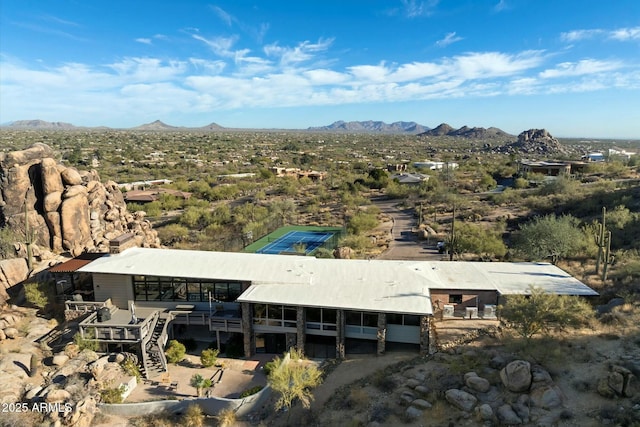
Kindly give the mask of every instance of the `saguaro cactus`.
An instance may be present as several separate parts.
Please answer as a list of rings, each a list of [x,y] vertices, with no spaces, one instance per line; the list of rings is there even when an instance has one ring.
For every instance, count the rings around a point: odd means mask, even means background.
[[[598,228],[597,233],[595,237],[595,242],[598,247],[598,252],[597,256],[595,273],[598,275],[600,271],[600,266],[601,262],[607,263],[607,258],[604,257],[605,248],[607,244],[606,239],[607,235],[606,228],[606,207],[602,207],[602,218],[601,223],[598,224]]]

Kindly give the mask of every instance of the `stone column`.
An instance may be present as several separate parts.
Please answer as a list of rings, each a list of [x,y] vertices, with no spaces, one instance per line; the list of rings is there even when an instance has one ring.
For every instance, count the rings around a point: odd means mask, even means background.
[[[382,356],[385,352],[386,346],[386,334],[387,328],[386,313],[378,313],[377,337],[377,354]]]
[[[425,315],[420,317],[420,354],[425,355],[429,354],[429,346],[430,338],[429,334],[430,324],[430,317]]]
[[[300,351],[303,355],[305,351],[306,335],[306,320],[304,308],[303,306],[296,307],[297,315],[296,313],[297,327],[297,342],[296,346],[299,352]]]
[[[344,310],[339,309],[337,310],[336,319],[336,359],[344,359],[346,354],[345,349],[345,315]]]
[[[243,336],[244,354],[246,358],[253,356],[255,349],[255,338],[253,328],[253,308],[251,304],[247,302],[241,302],[242,318],[242,328]]]

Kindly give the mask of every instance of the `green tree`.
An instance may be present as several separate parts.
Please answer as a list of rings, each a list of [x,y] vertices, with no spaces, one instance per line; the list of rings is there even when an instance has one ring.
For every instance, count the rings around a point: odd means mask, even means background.
[[[176,340],[170,340],[168,347],[165,353],[168,363],[177,363],[181,361],[184,357],[186,353],[186,349],[185,345]]]
[[[551,258],[552,263],[556,263],[559,259],[576,254],[580,249],[585,247],[586,243],[586,236],[579,226],[579,221],[574,217],[570,215],[565,215],[558,217],[554,214],[541,217],[537,217],[525,224],[520,226],[520,230],[515,237],[514,245],[514,249],[526,258],[533,260],[543,260],[547,258]]]
[[[540,288],[530,287],[529,291],[530,295],[509,295],[505,297],[505,303],[499,307],[502,321],[506,326],[512,329],[519,335],[528,341],[536,334],[549,332],[553,329],[563,330],[569,327],[578,327],[589,323],[594,317],[594,310],[582,297],[570,296],[547,293]]]
[[[501,237],[504,227],[498,227],[494,229],[488,229],[480,225],[465,223],[459,223],[456,227],[456,235],[455,244],[452,249],[457,253],[472,253],[484,259],[497,258],[503,258],[508,250]]]
[[[192,387],[196,388],[198,398],[199,397],[201,397],[203,388],[208,388],[212,386],[212,383],[210,379],[206,378],[199,374],[195,374],[191,377],[190,384]]]
[[[268,382],[272,388],[279,394],[279,398],[276,402],[275,406],[276,410],[286,408],[289,415],[291,407],[296,400],[299,400],[305,408],[309,408],[313,395],[311,389],[320,384],[322,375],[320,370],[303,357],[302,352],[292,348],[289,353],[289,359],[276,357],[268,376]]]

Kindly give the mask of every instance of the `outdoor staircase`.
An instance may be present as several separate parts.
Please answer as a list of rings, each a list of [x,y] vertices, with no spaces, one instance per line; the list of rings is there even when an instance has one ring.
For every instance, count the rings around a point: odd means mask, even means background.
[[[154,322],[152,332],[148,340],[143,341],[143,374],[145,378],[150,379],[161,375],[167,371],[167,364],[164,352],[164,345],[167,339],[167,333],[168,319],[159,317]]]

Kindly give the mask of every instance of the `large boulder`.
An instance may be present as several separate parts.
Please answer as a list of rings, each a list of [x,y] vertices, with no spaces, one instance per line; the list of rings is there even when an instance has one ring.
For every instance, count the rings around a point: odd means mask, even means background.
[[[459,409],[463,411],[468,412],[473,409],[477,402],[477,398],[471,394],[459,389],[450,389],[445,392],[445,397],[448,402]]]
[[[489,381],[487,379],[477,376],[474,372],[474,375],[465,376],[465,384],[472,390],[478,392],[484,393],[488,392],[491,386]]]
[[[29,271],[26,259],[22,258],[15,258],[13,259],[0,260],[0,307],[4,306],[8,298],[7,289],[26,280],[28,276]]]
[[[42,179],[43,193],[44,191],[45,196],[52,193],[57,192],[61,192],[65,189],[62,181],[61,175],[57,167],[56,161],[52,158],[44,158],[41,163]]]
[[[543,386],[545,387],[540,387],[533,390],[530,395],[530,399],[534,406],[545,409],[551,409],[556,408],[562,405],[563,399],[562,394],[559,389],[555,386]]]
[[[505,425],[521,425],[523,422],[521,418],[517,414],[510,405],[504,404],[498,408],[497,412],[497,416],[500,421]]]
[[[74,256],[79,254],[87,246],[92,246],[89,219],[89,207],[85,187],[79,186],[69,187],[63,194],[63,199],[61,209],[61,221],[62,239],[63,247],[71,251]]]
[[[504,385],[509,391],[518,393],[528,391],[532,382],[531,366],[529,362],[522,360],[515,360],[507,365],[507,366],[500,371],[500,377]]]

